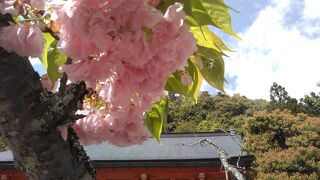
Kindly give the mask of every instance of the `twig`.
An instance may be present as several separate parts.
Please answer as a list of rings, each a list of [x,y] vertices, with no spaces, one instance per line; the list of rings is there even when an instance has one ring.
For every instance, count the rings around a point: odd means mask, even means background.
[[[244,149],[242,145],[240,144],[236,138],[236,136],[233,136],[229,134],[226,130],[220,128],[221,132],[222,131],[232,138],[234,141],[235,142],[242,148],[240,149]],[[242,150],[237,161],[237,167],[240,168],[239,163],[243,153],[243,152]]]
[[[184,144],[182,145],[189,146],[193,146],[198,144],[203,145],[203,144],[207,144],[218,153],[222,164],[223,165],[225,170],[232,173],[234,177],[236,177],[237,180],[245,180],[245,177],[240,173],[238,169],[228,163],[227,159],[229,159],[229,157],[226,151],[214,143],[212,142],[208,139],[204,139],[194,144]]]
[[[61,79],[60,80],[59,92],[64,92],[66,88],[67,80],[68,82],[68,77],[66,73],[63,73],[63,75]],[[72,59],[68,57],[66,63],[64,64],[68,65],[66,64],[70,64],[72,63]]]
[[[66,74],[67,73],[63,73],[61,80],[60,78],[59,92],[64,92],[66,88],[66,83],[67,85],[68,78]]]
[[[220,128],[221,132],[222,131],[232,138],[243,150],[243,145],[242,147],[241,142],[240,144],[236,138],[236,136],[233,136],[229,134],[226,130]]]
[[[237,167],[240,167],[239,164],[241,158],[243,153],[243,151],[241,151],[241,153],[237,161]]]

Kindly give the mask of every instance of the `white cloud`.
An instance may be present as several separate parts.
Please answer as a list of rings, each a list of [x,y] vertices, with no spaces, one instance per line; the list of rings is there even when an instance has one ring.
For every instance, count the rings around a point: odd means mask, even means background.
[[[320,19],[320,0],[305,0],[305,8],[301,8],[301,13],[303,17],[299,17],[299,12],[293,12],[294,0],[284,0],[282,1],[275,1],[260,11],[258,16],[255,20],[241,36],[244,40],[237,42],[234,48],[239,52],[230,54],[230,58],[226,60],[226,70],[229,76],[237,76],[236,85],[236,90],[227,90],[230,94],[235,93],[239,93],[250,98],[261,98],[268,99],[270,87],[274,81],[285,87],[288,92],[292,97],[299,98],[312,91],[318,92],[316,85],[320,80],[320,37],[315,34],[315,30],[320,29],[320,23],[314,23]],[[295,13],[297,18],[292,24],[287,24],[286,20],[288,13]],[[306,18],[313,19],[307,22]]]
[[[309,19],[316,19],[320,18],[320,1],[318,0],[305,0],[305,5],[303,13],[304,18]]]

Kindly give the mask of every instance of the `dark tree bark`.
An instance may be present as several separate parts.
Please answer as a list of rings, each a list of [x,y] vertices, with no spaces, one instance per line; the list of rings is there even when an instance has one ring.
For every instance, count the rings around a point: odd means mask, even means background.
[[[57,128],[60,125],[70,124],[78,118],[74,114],[77,109],[81,108],[83,98],[87,92],[84,82],[68,85],[64,91],[54,94],[43,89],[38,75],[34,70],[27,58],[21,57],[14,53],[9,53],[0,47],[0,131],[2,135],[13,154],[15,161],[15,165],[24,171],[30,179],[41,180],[57,180],[61,179],[72,180],[79,180],[94,179],[95,173],[91,165],[89,159],[86,155],[75,134],[70,127],[67,141],[63,140]]]

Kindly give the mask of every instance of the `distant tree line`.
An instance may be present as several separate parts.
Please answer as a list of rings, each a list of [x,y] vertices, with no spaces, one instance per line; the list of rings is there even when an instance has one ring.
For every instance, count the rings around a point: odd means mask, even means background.
[[[275,109],[286,110],[284,109],[289,110],[292,114],[303,113],[307,114],[310,116],[320,116],[320,93],[311,92],[303,98],[302,98],[298,101],[297,99],[290,97],[288,93],[285,89],[285,88],[278,84],[274,82],[270,90],[270,107],[273,111]],[[320,84],[317,85],[320,87]]]

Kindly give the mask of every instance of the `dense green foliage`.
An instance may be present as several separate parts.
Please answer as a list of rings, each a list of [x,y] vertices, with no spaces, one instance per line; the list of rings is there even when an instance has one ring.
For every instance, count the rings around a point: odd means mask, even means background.
[[[214,128],[212,130],[216,129],[220,128],[227,129],[231,128],[236,129],[238,133],[243,134],[244,128],[243,130],[244,121],[247,117],[251,117],[256,112],[264,111],[269,113],[277,109],[282,110],[288,110],[292,114],[304,113],[312,117],[316,117],[320,116],[320,93],[312,92],[299,100],[291,97],[289,95],[285,88],[275,82],[270,90],[270,97],[271,101],[267,101],[259,99],[253,100],[249,99],[244,96],[237,95],[229,96],[219,93],[214,96],[205,91],[200,93],[198,97],[198,102],[194,103],[192,99],[170,93],[169,98],[168,122],[164,128],[166,132],[193,132],[198,130],[204,131],[203,127],[198,127],[202,121],[204,121],[201,126],[211,124]],[[204,130],[210,130],[212,129],[208,127]]]
[[[242,127],[244,119],[252,114],[257,111],[267,111],[268,102],[264,100],[251,100],[243,96],[237,95],[232,96],[232,97],[224,95],[219,92],[217,96],[213,96],[205,91],[200,93],[198,99],[198,103],[194,104],[191,99],[180,96],[175,96],[171,94],[169,97],[171,100],[169,106],[168,122],[165,128],[165,132],[183,132],[206,131],[212,131],[216,130],[220,128],[227,129],[231,128],[235,129],[239,132],[243,131]]]
[[[256,159],[254,167],[258,176],[262,178],[267,174],[271,177],[283,177],[285,179],[312,179],[316,180],[315,175],[320,172],[320,118],[316,117],[310,117],[304,114],[292,115],[286,111],[277,110],[271,113],[261,112],[255,113],[253,117],[250,117],[245,120],[245,127],[244,142],[245,150],[251,154],[255,155]],[[290,177],[292,175],[296,178]]]

